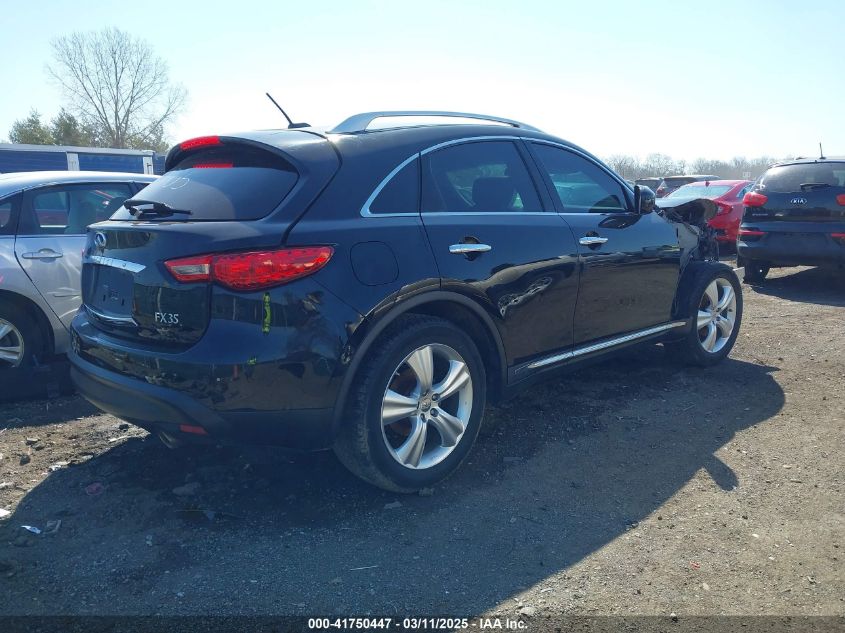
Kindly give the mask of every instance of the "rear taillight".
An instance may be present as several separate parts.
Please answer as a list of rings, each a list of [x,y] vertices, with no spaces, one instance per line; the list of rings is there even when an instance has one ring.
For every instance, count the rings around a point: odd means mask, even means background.
[[[766,232],[755,229],[745,229],[741,228],[737,231],[740,238],[747,237],[756,237],[758,238],[766,234],[764,233]]]
[[[845,233],[832,233],[831,235],[833,239],[841,245],[845,246]]]
[[[756,192],[749,192],[744,195],[743,202],[744,206],[751,207],[762,207],[767,203],[768,199],[766,195]]]
[[[246,291],[266,288],[283,284],[316,272],[329,261],[334,251],[328,246],[291,248],[269,251],[207,255],[175,259],[164,263],[175,279],[183,283],[214,282],[234,290]]]
[[[845,194],[840,194],[836,196],[837,203],[841,206],[845,206]]]
[[[201,147],[222,145],[222,144],[218,136],[203,136],[187,140],[179,144],[180,149],[184,151],[196,149]]]
[[[722,215],[726,215],[730,213],[732,209],[731,205],[721,202],[715,202],[718,208],[717,215],[721,216]]]
[[[174,278],[181,282],[186,283],[206,281],[210,280],[212,258],[211,254],[201,256],[191,257],[172,260],[165,262],[165,265]]]

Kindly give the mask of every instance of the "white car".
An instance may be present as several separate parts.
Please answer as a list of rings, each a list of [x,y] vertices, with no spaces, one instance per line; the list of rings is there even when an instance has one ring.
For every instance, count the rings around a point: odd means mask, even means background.
[[[68,327],[81,302],[81,256],[85,243],[87,226],[106,219],[128,199],[157,177],[142,174],[126,173],[69,171],[65,172],[25,172],[0,175],[0,367],[19,371],[37,365],[45,358],[66,352],[69,341]]]

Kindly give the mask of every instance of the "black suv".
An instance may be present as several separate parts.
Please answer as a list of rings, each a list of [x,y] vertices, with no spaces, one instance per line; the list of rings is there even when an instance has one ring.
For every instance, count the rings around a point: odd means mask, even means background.
[[[170,445],[191,438],[274,444],[299,448],[331,448],[354,473],[387,490],[412,491],[440,480],[461,464],[477,435],[486,404],[556,369],[643,341],[662,341],[693,362],[708,366],[727,356],[737,336],[742,308],[740,285],[732,269],[716,262],[713,235],[706,227],[710,201],[657,211],[650,189],[631,188],[590,153],[517,121],[462,114],[479,122],[368,129],[376,118],[450,113],[394,113],[357,114],[329,132],[306,128],[195,138],[172,148],[167,157],[165,174],[107,221],[92,226],[84,254],[83,306],[72,325],[72,376],[81,393],[98,407],[160,435]]]
[[[798,159],[773,165],[758,180],[744,199],[744,213],[739,231],[737,249],[739,265],[745,267],[745,280],[754,283],[763,281],[772,266],[816,265],[842,267],[845,263],[845,159]]]

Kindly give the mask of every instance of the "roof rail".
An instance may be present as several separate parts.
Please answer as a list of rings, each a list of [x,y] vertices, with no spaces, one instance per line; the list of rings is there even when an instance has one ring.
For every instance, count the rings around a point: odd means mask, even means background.
[[[393,117],[447,117],[482,120],[509,125],[513,127],[533,131],[539,131],[537,128],[517,121],[500,117],[483,115],[474,113],[466,113],[446,111],[383,111],[356,114],[348,118],[336,126],[330,133],[353,133],[367,130],[369,126],[375,119]]]

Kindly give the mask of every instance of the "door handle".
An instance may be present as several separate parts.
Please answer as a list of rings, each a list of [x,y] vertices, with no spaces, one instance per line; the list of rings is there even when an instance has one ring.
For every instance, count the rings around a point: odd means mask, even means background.
[[[476,243],[457,243],[449,246],[449,252],[452,254],[468,254],[488,252],[492,250],[492,246],[486,244]]]
[[[594,246],[603,244],[607,242],[609,238],[602,237],[598,236],[586,236],[579,239],[579,244],[587,246]]]
[[[63,257],[63,253],[54,251],[51,249],[43,249],[36,252],[27,252],[22,254],[22,257],[26,259],[55,259]]]

